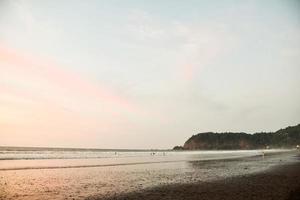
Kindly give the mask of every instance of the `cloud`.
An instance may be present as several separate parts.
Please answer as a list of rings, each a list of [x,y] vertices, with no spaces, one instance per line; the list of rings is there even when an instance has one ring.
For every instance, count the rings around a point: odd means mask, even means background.
[[[48,60],[44,60],[33,56],[26,56],[23,54],[11,49],[2,47],[0,50],[0,59],[1,63],[5,63],[7,65],[1,65],[0,71],[7,73],[10,72],[12,79],[16,74],[20,78],[24,78],[27,80],[33,80],[42,81],[39,83],[35,83],[34,87],[39,90],[43,90],[43,86],[49,87],[47,86],[53,87],[59,92],[66,92],[74,95],[80,96],[84,96],[93,100],[104,102],[116,106],[120,108],[130,109],[130,105],[129,101],[125,98],[114,93],[113,89],[106,88],[87,80],[78,74],[72,71],[67,71],[65,67],[60,66]],[[46,84],[41,86],[40,84]]]
[[[127,29],[132,33],[139,39],[141,40],[156,39],[161,39],[165,37],[166,37],[167,31],[153,16],[146,12],[141,10],[133,10],[129,15],[128,20]]]
[[[218,61],[220,59],[229,54],[233,49],[237,47],[237,41],[234,34],[230,31],[228,27],[220,22],[205,22],[194,23],[178,20],[170,21],[163,20],[157,16],[143,11],[135,10],[130,14],[127,26],[130,33],[140,40],[142,40],[150,46],[155,45],[156,49],[165,48],[169,51],[174,51],[175,56],[171,58],[175,60],[175,66],[172,67],[179,69],[173,72],[186,81],[192,81],[198,73],[200,69]]]
[[[7,139],[16,138],[26,133],[28,137],[37,137],[40,133],[46,138],[59,139],[76,137],[78,140],[86,134],[90,137],[100,137],[101,133],[118,132],[117,130],[121,128],[120,124],[126,122],[129,115],[135,114],[139,112],[138,108],[125,97],[116,93],[113,89],[86,79],[81,75],[64,67],[47,60],[1,45],[0,54],[0,129],[4,145]],[[14,143],[18,145],[18,140]],[[47,140],[42,142],[47,144]]]

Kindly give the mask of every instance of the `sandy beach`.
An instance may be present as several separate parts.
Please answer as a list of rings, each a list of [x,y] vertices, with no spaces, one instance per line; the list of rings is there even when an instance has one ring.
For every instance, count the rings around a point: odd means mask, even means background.
[[[287,199],[291,195],[296,192],[300,185],[300,167],[297,151],[268,151],[264,157],[258,151],[200,152],[175,152],[171,154],[153,156],[136,153],[129,153],[138,157],[86,159],[55,159],[21,160],[0,160],[0,199],[34,200],[39,199],[110,199],[186,199]],[[109,154],[100,152],[96,155]],[[27,156],[34,156],[27,153]],[[118,162],[123,163],[119,166]]]
[[[216,181],[210,182],[200,182],[192,184],[178,184],[160,187],[157,187],[146,190],[126,194],[109,198],[99,198],[95,197],[87,199],[123,200],[127,199],[138,200],[138,199],[151,200],[163,199],[168,200],[183,200],[181,199],[193,200],[248,200],[300,200],[300,162],[288,165],[274,167],[266,171],[260,173],[248,175],[239,176]]]

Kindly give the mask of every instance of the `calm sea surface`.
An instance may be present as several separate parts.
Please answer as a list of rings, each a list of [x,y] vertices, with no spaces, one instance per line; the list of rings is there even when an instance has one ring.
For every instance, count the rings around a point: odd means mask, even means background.
[[[50,148],[6,147],[0,147],[0,170],[40,168],[48,168],[95,167],[105,166],[124,165],[130,165],[175,162],[210,160],[229,159],[256,156],[260,155],[264,152],[266,153],[284,151],[282,150],[251,150],[229,151],[173,151],[165,150],[167,151],[158,150],[160,151],[142,150],[124,150],[112,149],[108,150],[94,149],[79,149],[57,148]]]

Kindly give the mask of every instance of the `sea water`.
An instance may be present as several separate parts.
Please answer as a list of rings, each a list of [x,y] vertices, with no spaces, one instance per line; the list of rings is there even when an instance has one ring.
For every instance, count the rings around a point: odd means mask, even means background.
[[[92,167],[110,166],[119,165],[131,165],[144,164],[157,163],[176,162],[206,160],[231,159],[244,157],[248,157],[260,155],[264,153],[284,151],[285,150],[251,150],[217,151],[182,151],[160,150],[130,150],[108,149],[109,150],[101,149],[81,149],[59,148],[42,148],[20,147],[0,147],[0,170],[42,168],[59,168]]]

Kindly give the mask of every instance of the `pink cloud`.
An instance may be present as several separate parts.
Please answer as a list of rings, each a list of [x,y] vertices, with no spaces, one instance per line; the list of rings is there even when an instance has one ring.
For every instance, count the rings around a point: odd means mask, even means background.
[[[30,143],[29,145],[39,144],[44,145],[53,145],[56,141],[71,140],[78,144],[87,137],[92,137],[96,138],[100,136],[106,137],[108,134],[121,132],[122,124],[128,124],[128,114],[138,114],[140,110],[125,97],[116,93],[112,88],[98,85],[87,79],[78,73],[69,70],[48,60],[39,58],[7,47],[0,46],[0,127],[1,145],[26,145],[27,138]]]
[[[8,73],[9,75],[28,80],[40,81],[45,83],[55,88],[68,94],[72,94],[76,96],[85,96],[85,97],[95,101],[104,102],[117,107],[128,111],[132,111],[136,109],[126,98],[122,96],[117,94],[110,88],[98,85],[86,79],[79,74],[69,70],[52,62],[48,60],[41,59],[37,57],[27,55],[5,47],[0,47],[0,62],[7,64],[8,65],[1,65],[0,70],[4,73]],[[37,85],[40,83],[36,83]]]

